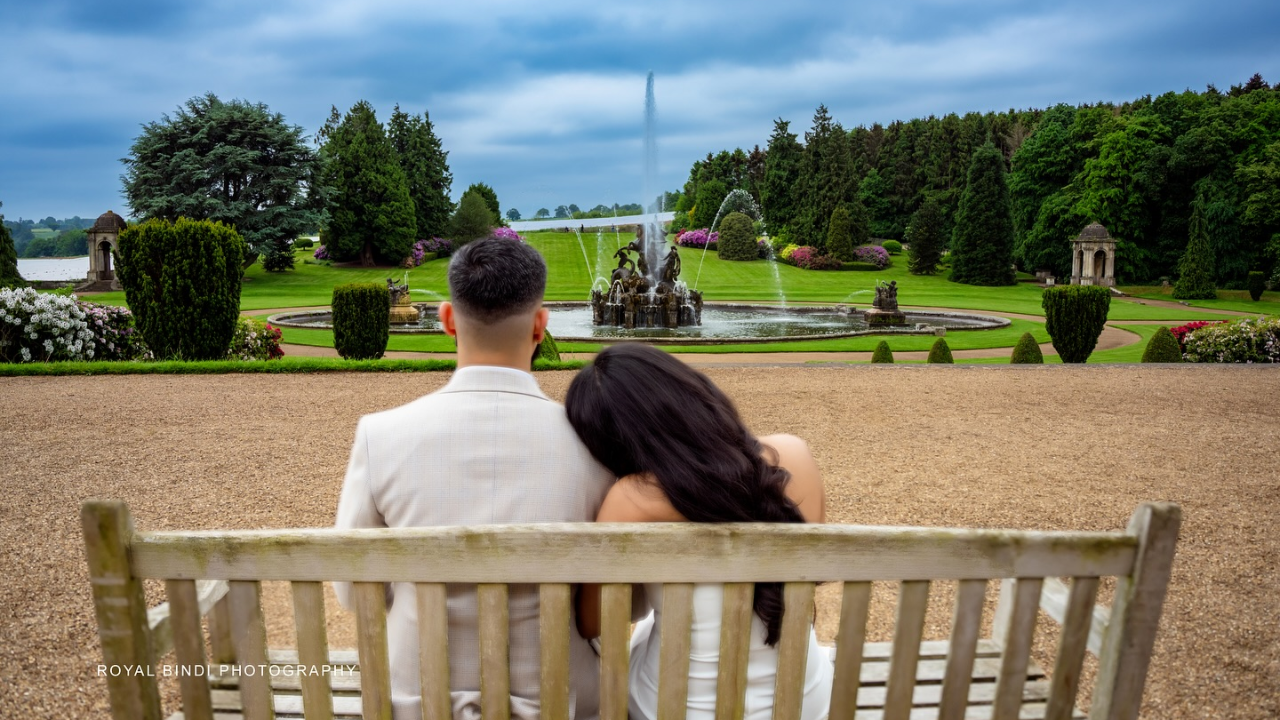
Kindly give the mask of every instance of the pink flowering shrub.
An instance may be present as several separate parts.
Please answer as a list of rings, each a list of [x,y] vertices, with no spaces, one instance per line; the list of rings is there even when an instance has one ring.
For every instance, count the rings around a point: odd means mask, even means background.
[[[890,259],[888,251],[883,247],[871,245],[857,247],[854,252],[855,261],[868,263],[874,265],[879,269],[883,269],[888,267],[890,263]]]
[[[1203,327],[1215,324],[1220,324],[1230,322],[1229,321],[1195,321],[1176,327],[1170,329],[1170,331],[1178,342],[1184,353],[1185,351],[1186,336],[1193,331]]]
[[[714,245],[718,243],[719,233],[708,232],[706,228],[701,229],[684,231],[677,235],[676,241],[679,246],[686,247],[704,249],[709,245]]]
[[[93,350],[91,357],[96,360],[135,360],[143,357],[149,352],[135,326],[134,317],[130,310],[116,306],[102,305],[84,301],[78,301],[79,308],[84,312],[88,328],[92,336],[91,343]]]
[[[492,237],[503,239],[514,240],[523,242],[524,238],[511,228],[507,227],[498,227],[493,230]]]
[[[331,260],[326,247],[327,246],[321,245],[316,248],[313,254],[314,259],[319,260]]]
[[[1247,318],[1237,322],[1209,323],[1186,334],[1184,340],[1184,358],[1187,362],[1216,363],[1280,363],[1280,318]]]

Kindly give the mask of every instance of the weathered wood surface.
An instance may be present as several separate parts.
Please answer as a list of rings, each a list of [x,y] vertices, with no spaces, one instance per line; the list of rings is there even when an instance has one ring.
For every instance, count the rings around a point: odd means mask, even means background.
[[[947,665],[941,690],[939,720],[958,720],[963,717],[966,701],[970,694],[973,666],[978,653],[981,618],[985,595],[986,581],[968,580],[959,582],[954,608],[951,638],[947,653]]]
[[[628,710],[629,649],[632,590],[630,586],[622,584],[604,584],[600,589],[601,632],[600,637],[600,720],[627,720]]]
[[[775,681],[774,704],[772,720],[800,720],[803,699],[803,690],[814,611],[814,583],[787,583],[784,587],[784,613],[777,649],[777,676]]]
[[[716,720],[742,720],[744,714],[753,610],[754,583],[727,583],[723,589],[723,601],[721,617],[721,634],[719,648],[715,714]]]
[[[347,530],[327,529],[255,531],[137,533],[132,541],[136,576],[147,578],[226,579],[482,583],[683,582],[930,580],[1065,576],[1108,576],[1129,573],[1136,557],[1137,537],[1110,533],[1048,532],[784,524],[557,524]]]
[[[147,612],[148,624],[151,630],[153,653],[159,659],[174,649],[173,636],[170,624],[170,603],[166,602],[151,608]],[[213,608],[227,593],[229,586],[225,580],[197,580],[196,585],[196,598],[199,610],[198,617],[209,614]]]
[[[295,627],[298,644],[299,665],[306,669],[299,679],[305,706],[309,711],[308,716],[314,720],[332,720],[331,691],[327,676],[319,673],[328,661],[328,647],[322,584],[317,582],[296,582],[291,584],[295,621]]]
[[[188,580],[168,580],[166,584],[166,595],[169,599],[167,623],[171,634],[178,666],[190,668],[205,666],[204,640],[200,620],[201,615],[199,595],[195,582]],[[212,707],[208,677],[194,674],[180,674],[179,681],[183,707],[186,715],[193,720],[212,720]]]
[[[1041,609],[1050,617],[1060,624],[1065,624],[1071,595],[1071,587],[1057,578],[1049,577],[1044,579],[1041,600]],[[1094,605],[1087,634],[1087,650],[1096,656],[1100,656],[1103,638],[1111,615],[1110,608],[1106,606]]]
[[[885,720],[907,720],[916,681],[919,648],[922,638],[925,614],[927,607],[929,588],[929,581],[908,581],[900,584],[896,623],[892,652],[890,657],[885,706]]]
[[[662,617],[659,671],[659,691],[658,720],[682,720],[687,714],[688,685],[692,619],[692,605],[694,585],[686,583],[676,584],[665,584],[662,589]]]
[[[481,715],[484,720],[510,720],[509,624],[508,587],[504,584],[481,584],[477,589],[479,620]]]
[[[447,593],[446,585],[438,583],[424,583],[416,586],[415,591],[418,616],[420,679],[424,720],[451,720],[453,715],[449,687]]]
[[[567,720],[570,716],[570,633],[577,631],[570,628],[572,593],[568,584],[543,584],[539,590],[539,607],[541,667],[540,688],[540,716],[548,720]],[[447,698],[447,678],[444,687]]]

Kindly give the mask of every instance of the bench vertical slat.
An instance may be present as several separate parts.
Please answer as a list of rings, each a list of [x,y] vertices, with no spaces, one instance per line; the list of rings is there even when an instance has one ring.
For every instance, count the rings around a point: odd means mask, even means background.
[[[692,605],[694,585],[686,583],[669,583],[662,586],[661,642],[660,646],[658,720],[683,720],[687,715],[688,689],[692,624]]]
[[[992,631],[992,640],[1001,648],[1005,647],[1007,629],[1009,624],[1014,602],[1013,594],[1015,581],[1011,578],[1005,578],[1000,583],[995,612]]]
[[[842,606],[836,642],[836,651],[830,714],[831,720],[852,720],[856,712],[871,590],[871,582],[846,582],[843,586]]]
[[[885,720],[905,720],[910,716],[915,685],[917,668],[929,593],[929,581],[904,581],[900,584],[896,623],[888,677],[884,713]]]
[[[505,584],[480,584],[477,588],[479,620],[481,711],[482,720],[510,720],[509,635],[509,618],[508,589]]]
[[[980,629],[987,582],[983,580],[965,580],[958,583],[947,662],[941,694],[938,720],[962,720],[965,715]]]
[[[540,649],[541,655],[540,716],[548,720],[569,720],[570,684],[569,680],[570,646],[571,586],[563,583],[547,583],[539,587],[540,615]]]
[[[1069,598],[1056,660],[1052,676],[1047,707],[1045,716],[1046,720],[1068,720],[1072,717],[1083,661],[1087,648],[1099,579],[1091,577],[1079,577],[1072,580]]]
[[[256,581],[230,581],[228,594],[230,623],[237,657],[241,666],[255,666],[255,671],[242,674],[240,678],[240,696],[246,720],[267,720],[274,717],[270,679],[261,669],[268,664],[265,627],[261,607],[261,592],[260,583]]]
[[[450,672],[448,658],[448,625],[447,586],[443,583],[416,583],[415,590],[418,617],[420,680],[423,720],[452,720],[452,711],[450,689]]]
[[[195,580],[166,580],[165,585],[169,608],[169,620],[176,659],[180,669],[191,668],[202,668],[206,666],[203,635],[201,629],[198,597]],[[183,674],[179,675],[184,720],[212,720],[212,700],[207,675]]]
[[[741,720],[744,716],[747,673],[752,626],[754,583],[725,583],[723,587],[723,602],[715,716],[716,720]]]
[[[137,668],[153,669],[154,661],[149,634],[146,605],[141,582],[133,576],[128,547],[134,531],[127,506],[117,501],[87,501],[82,504],[81,519],[96,617],[105,666],[127,668],[133,672],[108,673],[107,678],[112,716],[117,719],[160,720],[161,706],[156,679],[145,672],[138,672]]]
[[[328,663],[328,648],[324,604],[323,586],[321,582],[294,581],[291,586],[299,660],[299,664],[304,670],[299,678],[305,717],[309,720],[331,720],[333,716],[332,692],[328,673],[324,671]]]
[[[601,619],[600,720],[627,720],[630,624],[632,592],[631,585],[613,583],[601,585]]]
[[[801,715],[806,668],[814,609],[814,584],[807,582],[789,582],[784,585],[784,612],[779,640],[777,644],[777,670],[772,720],[798,720]]]
[[[1039,578],[1017,578],[1012,585],[1012,608],[1008,615],[1008,622],[1004,629],[1005,644],[1002,651],[1001,666],[997,677],[996,694],[993,705],[993,720],[1016,720],[1019,716],[1039,604],[1043,581]]]
[[[386,585],[379,582],[354,582],[352,588],[357,624],[357,645],[360,662],[362,707],[363,717],[367,720],[391,720],[391,710],[390,667],[387,634],[386,609]]]
[[[210,662],[218,664],[234,664],[236,660],[235,646],[232,636],[230,614],[230,601],[225,595],[213,607],[207,616],[210,641]]]
[[[1181,521],[1181,509],[1174,503],[1145,503],[1134,512],[1126,532],[1138,538],[1139,544],[1133,575],[1119,577],[1111,610],[1111,621],[1107,628],[1090,710],[1090,720],[1134,720],[1138,714],[1157,629],[1171,573],[1171,568]]]

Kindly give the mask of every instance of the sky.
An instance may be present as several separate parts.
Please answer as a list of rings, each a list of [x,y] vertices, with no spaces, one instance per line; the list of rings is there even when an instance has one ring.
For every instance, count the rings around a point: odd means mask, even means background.
[[[659,187],[680,189],[693,161],[718,150],[765,145],[778,117],[802,137],[820,103],[846,128],[942,114],[1133,99],[1143,95],[1244,83],[1254,72],[1280,82],[1280,3],[1275,0],[1155,1],[925,0],[835,3],[806,0],[711,2],[657,0],[641,3],[574,0],[438,2],[434,0],[137,0],[129,3],[106,0],[0,0],[0,210],[10,219],[99,215],[109,209],[128,214],[121,190],[122,162],[143,124],[160,120],[190,98],[205,93],[264,104],[311,136],[335,106],[344,111],[363,98],[386,120],[397,103],[409,113],[428,112],[449,155],[455,201],[472,182],[493,186],[504,212],[514,206],[527,218],[543,207],[641,202],[646,73],[655,72]]]

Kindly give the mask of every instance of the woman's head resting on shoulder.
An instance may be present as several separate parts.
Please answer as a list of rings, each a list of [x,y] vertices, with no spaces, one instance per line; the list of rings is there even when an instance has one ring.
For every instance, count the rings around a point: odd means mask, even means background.
[[[679,513],[694,522],[803,522],[803,517],[785,495],[788,472],[762,458],[762,445],[743,423],[731,399],[704,375],[661,350],[634,342],[607,347],[572,381],[565,401],[569,420],[590,452],[618,477],[637,476],[655,481]]]
[[[676,511],[691,522],[805,522],[799,509],[786,493],[789,471],[764,460],[762,446],[743,423],[732,401],[705,376],[664,352],[645,345],[630,343],[607,347],[572,380],[565,402],[570,423],[593,456],[620,478],[629,476],[658,485]],[[775,645],[779,636],[784,604],[779,583],[756,583],[753,606],[765,626],[765,643]]]

